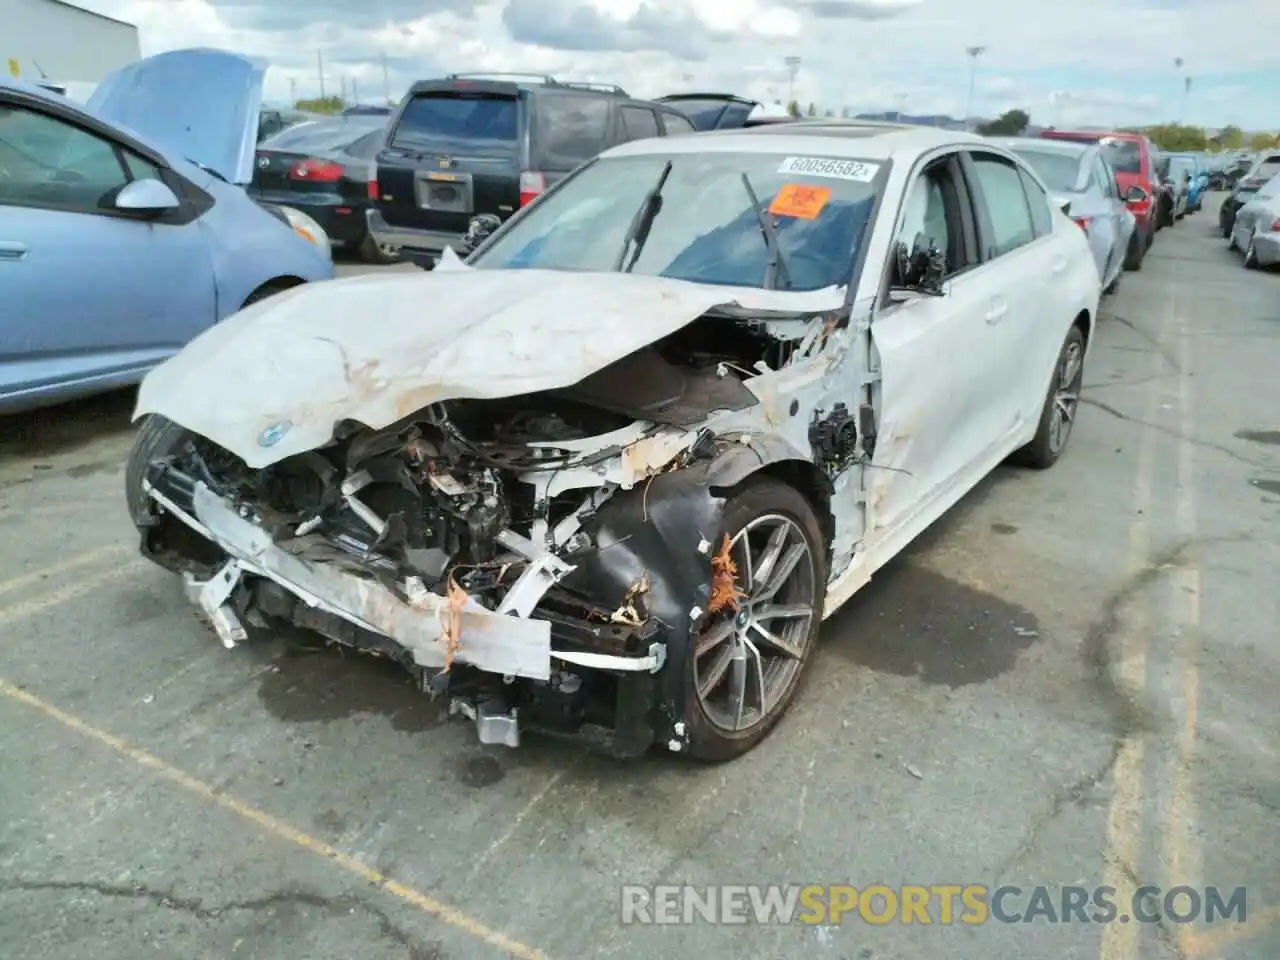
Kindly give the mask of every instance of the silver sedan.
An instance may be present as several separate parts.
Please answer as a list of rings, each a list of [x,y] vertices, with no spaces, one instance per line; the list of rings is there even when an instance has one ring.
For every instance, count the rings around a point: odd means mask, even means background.
[[[1049,189],[1059,205],[1086,232],[1105,293],[1115,292],[1123,269],[1138,269],[1144,252],[1135,234],[1135,220],[1125,201],[1137,202],[1147,198],[1138,186],[1130,189],[1144,195],[1122,196],[1114,174],[1098,146],[1094,144],[1024,138],[992,138],[1028,161]]]
[[[1247,268],[1272,267],[1280,263],[1280,176],[1273,176],[1238,211],[1229,240],[1230,249],[1244,251],[1244,263]]]

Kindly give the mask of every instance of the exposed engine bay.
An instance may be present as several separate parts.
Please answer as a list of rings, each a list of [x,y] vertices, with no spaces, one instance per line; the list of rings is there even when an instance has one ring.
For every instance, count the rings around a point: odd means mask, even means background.
[[[618,730],[625,714],[632,730],[614,752],[635,753],[647,746],[653,727],[642,715],[668,651],[663,632],[688,629],[692,615],[706,605],[710,541],[719,502],[703,469],[741,438],[707,428],[709,415],[747,411],[761,403],[745,381],[791,361],[802,340],[778,338],[763,325],[705,316],[664,340],[627,356],[568,388],[500,399],[442,400],[378,431],[349,420],[339,423],[329,444],[258,469],[199,435],[148,466],[144,487],[160,509],[144,530],[144,551],[185,575],[189,589],[228,646],[244,641],[249,627],[288,621],[343,644],[396,659],[416,673],[425,691],[450,694],[457,709],[471,716],[486,742],[517,742],[516,714],[552,731]],[[798,323],[797,335],[809,333],[813,324]]]

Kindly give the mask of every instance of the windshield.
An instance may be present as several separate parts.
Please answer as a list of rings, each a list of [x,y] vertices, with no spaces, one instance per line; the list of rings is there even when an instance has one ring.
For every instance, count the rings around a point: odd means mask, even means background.
[[[1115,138],[1105,138],[1099,141],[1106,160],[1114,171],[1118,173],[1141,174],[1141,151],[1139,146],[1135,141]]]
[[[353,121],[323,121],[307,123],[292,127],[263,141],[261,149],[295,152],[320,152],[340,150],[366,135],[382,127],[383,123],[372,123],[362,118],[357,118]]]
[[[689,118],[696,130],[703,131],[715,129],[721,115],[729,103],[723,99],[690,99],[669,100],[666,104],[678,110]]]
[[[1188,158],[1176,157],[1169,160],[1169,169],[1175,178],[1180,177],[1184,174],[1190,176],[1194,170],[1194,162]]]
[[[714,153],[616,157],[596,161],[537,203],[493,240],[472,264],[481,269],[529,268],[607,272],[622,269],[624,248],[629,248],[625,262],[631,272],[719,285],[765,287],[775,236],[787,289],[810,290],[846,283],[872,211],[879,185],[872,182],[881,164],[843,159],[718,152]],[[752,209],[751,191],[760,199],[760,209]],[[638,234],[633,225],[648,220]]]
[[[1058,192],[1070,192],[1075,190],[1078,181],[1079,165],[1079,157],[1054,151],[1019,148],[1015,151],[1027,161],[1040,176],[1051,191]]]

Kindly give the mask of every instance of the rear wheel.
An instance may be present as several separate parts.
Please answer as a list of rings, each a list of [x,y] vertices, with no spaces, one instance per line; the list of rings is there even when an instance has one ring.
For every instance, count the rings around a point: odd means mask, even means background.
[[[716,548],[727,534],[741,596],[736,609],[731,605],[716,613],[704,615],[683,665],[689,752],[701,760],[721,761],[743,754],[761,741],[779,720],[794,697],[815,646],[822,616],[826,584],[826,543],[819,522],[808,500],[793,488],[773,479],[763,479],[743,487],[726,505]]]
[[[1143,238],[1136,230],[1130,238],[1123,265],[1123,269],[1131,271],[1137,271],[1141,269],[1147,246]],[[1115,281],[1118,285],[1119,278]]]
[[[387,244],[379,244],[373,235],[367,233],[359,245],[359,255],[364,262],[377,265],[385,265],[399,262],[401,258],[399,249]]]
[[[1037,469],[1046,469],[1054,465],[1065,452],[1077,414],[1082,383],[1085,342],[1083,333],[1079,326],[1073,326],[1065,339],[1052,376],[1036,435],[1030,443],[1016,452],[1011,458],[1012,462]]]

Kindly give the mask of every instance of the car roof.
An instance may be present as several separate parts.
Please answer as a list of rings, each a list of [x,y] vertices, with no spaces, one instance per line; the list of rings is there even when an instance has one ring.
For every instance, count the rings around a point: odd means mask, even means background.
[[[1018,151],[1022,150],[1076,157],[1080,157],[1099,148],[1096,144],[1069,140],[1058,140],[1029,137],[993,137],[989,139],[1011,150]]]
[[[929,127],[868,121],[799,120],[792,122],[738,129],[717,130],[671,137],[631,141],[608,150],[602,156],[622,156],[671,153],[726,152],[771,153],[790,152],[868,160],[910,159],[936,148],[948,146],[999,146],[978,135]]]

